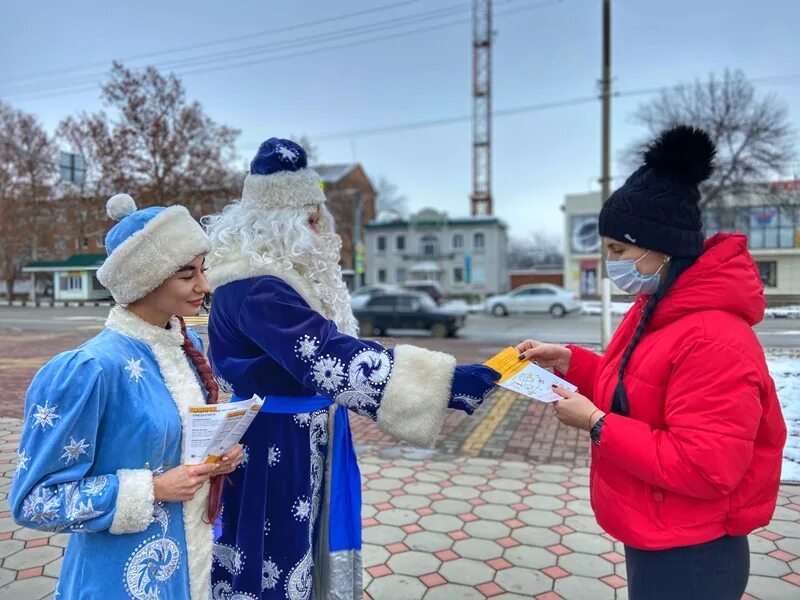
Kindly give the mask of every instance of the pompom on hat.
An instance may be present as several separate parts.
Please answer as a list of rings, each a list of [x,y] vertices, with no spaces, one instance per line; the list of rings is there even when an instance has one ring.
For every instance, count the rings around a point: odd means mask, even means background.
[[[661,133],[648,147],[643,156],[643,164],[607,200],[600,213],[599,228],[600,235],[624,242],[629,242],[646,249],[655,250],[674,257],[693,257],[702,254],[704,247],[703,225],[699,203],[701,196],[698,186],[711,175],[716,150],[713,142],[705,131],[688,126],[681,125]]]
[[[326,200],[321,184],[318,174],[307,166],[307,156],[305,151],[299,144],[287,139],[271,138],[261,144],[254,159],[251,161],[249,174],[245,178],[241,201],[242,205],[267,209],[296,208],[306,208],[322,204]]]
[[[166,207],[153,207],[137,210],[133,198],[126,194],[117,194],[107,201],[106,208],[109,218],[119,221],[106,235],[105,244],[108,257],[97,272],[97,278],[110,292],[117,303],[127,305],[146,296],[196,257],[209,251],[209,240],[202,228],[185,207],[177,205]]]

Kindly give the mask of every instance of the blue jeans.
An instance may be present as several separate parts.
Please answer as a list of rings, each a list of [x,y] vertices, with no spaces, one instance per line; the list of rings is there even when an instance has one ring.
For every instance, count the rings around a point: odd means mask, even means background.
[[[726,536],[707,543],[658,551],[644,551],[625,546],[629,600],[739,600],[744,593],[748,582],[750,562],[747,536]]]

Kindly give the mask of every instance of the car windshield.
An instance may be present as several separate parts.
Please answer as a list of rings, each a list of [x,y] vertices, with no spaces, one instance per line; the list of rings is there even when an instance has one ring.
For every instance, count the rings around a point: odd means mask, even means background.
[[[418,298],[421,306],[426,310],[433,310],[437,309],[437,305],[430,296],[426,295],[420,295]]]

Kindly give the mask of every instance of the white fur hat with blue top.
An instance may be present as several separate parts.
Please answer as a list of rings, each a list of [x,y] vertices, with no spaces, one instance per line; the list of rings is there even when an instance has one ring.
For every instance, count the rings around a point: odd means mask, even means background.
[[[106,206],[108,216],[118,222],[106,235],[105,244],[108,257],[97,272],[97,278],[110,292],[117,303],[127,305],[146,296],[196,257],[209,251],[209,240],[202,228],[185,207],[178,205],[166,207],[151,207],[137,210],[134,200],[128,194],[117,194],[109,199]]]

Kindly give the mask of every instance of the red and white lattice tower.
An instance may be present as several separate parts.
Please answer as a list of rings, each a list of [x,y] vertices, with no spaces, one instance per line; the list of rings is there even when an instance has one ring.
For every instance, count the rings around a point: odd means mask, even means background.
[[[471,215],[491,215],[493,211],[491,187],[491,52],[492,30],[492,0],[473,0],[473,181],[471,199]]]

